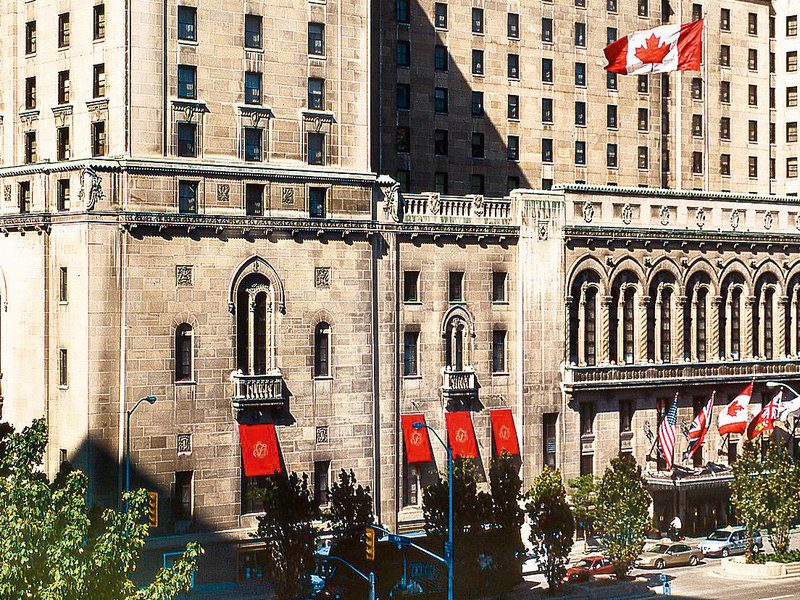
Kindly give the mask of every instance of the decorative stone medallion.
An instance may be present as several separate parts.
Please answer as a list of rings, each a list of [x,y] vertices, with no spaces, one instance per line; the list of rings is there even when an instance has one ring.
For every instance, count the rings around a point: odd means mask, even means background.
[[[740,224],[741,216],[739,209],[734,209],[731,213],[730,218],[730,222],[732,230],[737,230]]]
[[[633,215],[633,210],[632,206],[627,202],[622,209],[622,220],[625,225],[630,225],[632,221]]]
[[[218,184],[216,192],[217,200],[220,203],[228,203],[230,200],[230,184]]]
[[[544,220],[539,220],[537,226],[538,240],[543,241],[547,240],[549,236],[549,226],[548,221]]]
[[[315,267],[314,276],[314,284],[316,288],[321,288],[325,289],[330,288],[330,283],[331,267]]]
[[[6,185],[4,188],[4,200],[6,204],[10,205],[11,203],[12,188],[11,185]]]
[[[764,226],[767,230],[771,229],[774,223],[774,217],[773,212],[769,211],[765,213],[764,220]]]
[[[797,213],[795,216],[795,225],[796,229],[800,230],[800,213]]]
[[[316,433],[315,438],[316,444],[324,444],[329,442],[329,426],[325,425],[326,426],[316,426]]]
[[[668,206],[662,206],[660,212],[660,223],[665,226],[669,224],[671,216],[670,211]]]
[[[177,451],[178,455],[190,455],[192,452],[192,445],[191,434],[187,433],[177,434]]]
[[[696,220],[696,224],[699,229],[703,229],[706,222],[707,216],[704,208],[701,207],[697,209],[695,216]]]
[[[592,222],[594,217],[595,213],[594,205],[590,202],[586,201],[583,207],[583,217],[585,222],[590,223]]]
[[[289,206],[294,205],[294,188],[290,187],[281,187],[281,201],[282,205]]]
[[[193,287],[193,265],[176,265],[176,285],[179,287]]]

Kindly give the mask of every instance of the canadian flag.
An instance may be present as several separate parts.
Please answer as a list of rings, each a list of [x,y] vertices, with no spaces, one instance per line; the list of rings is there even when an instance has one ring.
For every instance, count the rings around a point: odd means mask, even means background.
[[[689,23],[659,26],[648,30],[634,32],[609,44],[604,50],[608,63],[606,71],[623,74],[640,74],[670,72],[679,70],[696,71],[700,69],[702,51],[703,19]]]
[[[720,435],[724,435],[734,433],[744,433],[748,422],[748,406],[752,395],[753,385],[750,384],[731,402],[720,412],[718,419],[718,430]]]

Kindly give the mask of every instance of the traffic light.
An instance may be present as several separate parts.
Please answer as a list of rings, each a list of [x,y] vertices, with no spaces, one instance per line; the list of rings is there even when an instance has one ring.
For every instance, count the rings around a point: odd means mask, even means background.
[[[366,560],[375,560],[375,539],[376,537],[374,528],[367,527],[366,532]]]
[[[158,492],[150,491],[148,494],[147,513],[148,517],[148,524],[150,528],[158,528],[158,503],[159,501]]]

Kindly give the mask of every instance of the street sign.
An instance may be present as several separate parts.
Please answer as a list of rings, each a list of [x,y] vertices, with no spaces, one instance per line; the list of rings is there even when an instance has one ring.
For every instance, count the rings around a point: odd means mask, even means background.
[[[452,559],[453,555],[453,546],[451,542],[447,541],[444,544],[444,557],[446,561],[448,561]]]
[[[410,544],[411,540],[403,536],[394,534],[388,534],[388,543],[395,544],[399,546],[406,546]]]

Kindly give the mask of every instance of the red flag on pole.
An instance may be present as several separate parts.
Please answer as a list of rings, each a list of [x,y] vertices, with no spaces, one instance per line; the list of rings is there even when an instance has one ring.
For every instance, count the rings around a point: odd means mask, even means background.
[[[763,433],[774,431],[774,423],[778,418],[782,397],[782,391],[779,391],[776,396],[755,415],[748,424],[745,435],[748,440],[753,440]]]
[[[637,74],[660,73],[682,70],[695,71],[700,70],[702,51],[703,19],[691,23],[664,25],[647,30],[633,32],[609,44],[604,50],[608,63],[605,70],[621,74]]]
[[[720,412],[718,418],[718,429],[721,436],[732,433],[744,433],[747,426],[748,414],[748,406],[752,395],[753,385],[750,384],[732,401],[724,408]]]
[[[401,415],[401,421],[405,445],[407,463],[428,462],[432,460],[431,450],[427,428],[423,427],[419,429],[414,428],[414,423],[420,423],[425,424],[425,417],[421,414],[411,414],[407,415]]]
[[[478,453],[477,446],[470,414],[468,411],[455,411],[445,413],[446,424],[448,433],[448,442],[450,446],[454,457],[463,457],[478,458]]]
[[[269,475],[281,472],[280,457],[277,438],[274,424],[246,425],[239,424],[239,429],[243,464],[246,477]]]
[[[499,457],[505,452],[513,456],[520,454],[517,436],[512,411],[509,409],[496,409],[490,411],[496,453]]]
[[[684,461],[692,457],[702,445],[710,427],[711,420],[716,392],[713,392],[705,407],[700,411],[691,424],[688,432],[688,436],[690,444],[684,455]]]

